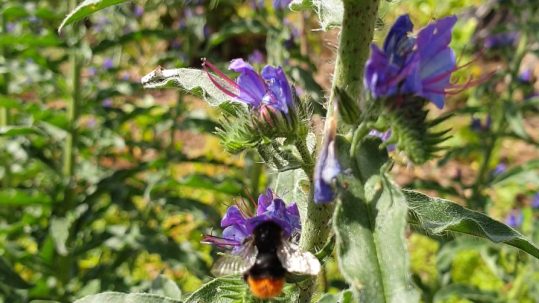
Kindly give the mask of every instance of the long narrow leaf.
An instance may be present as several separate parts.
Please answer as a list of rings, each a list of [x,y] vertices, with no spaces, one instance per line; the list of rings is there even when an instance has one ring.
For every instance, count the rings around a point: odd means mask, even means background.
[[[495,243],[504,243],[520,249],[539,259],[539,247],[533,243],[516,230],[479,212],[470,210],[456,203],[440,198],[433,198],[419,192],[408,190],[403,190],[409,206],[409,223],[416,225],[434,234],[439,234],[449,231],[462,233],[488,239]]]

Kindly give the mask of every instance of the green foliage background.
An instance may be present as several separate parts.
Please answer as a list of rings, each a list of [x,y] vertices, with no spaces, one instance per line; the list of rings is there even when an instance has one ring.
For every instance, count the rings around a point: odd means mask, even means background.
[[[5,1],[1,3],[2,30],[0,34],[1,61],[0,134],[0,302],[72,302],[88,295],[109,291],[130,293],[147,292],[181,301],[211,279],[209,269],[218,255],[214,248],[200,244],[201,236],[218,227],[223,212],[235,197],[261,194],[273,178],[272,173],[261,165],[258,155],[249,152],[239,157],[226,154],[213,133],[221,115],[197,98],[175,90],[143,91],[139,79],[159,65],[167,68],[200,67],[200,58],[206,58],[224,70],[228,60],[247,57],[256,50],[263,51],[266,64],[281,65],[302,92],[316,102],[314,113],[324,116],[324,90],[329,88],[326,62],[334,57],[330,41],[337,34],[309,30],[319,28],[315,13],[274,10],[268,1],[264,9],[253,10],[248,2],[228,1],[166,1],[125,3],[95,13],[56,33],[69,8],[63,1]],[[448,110],[458,114],[449,120],[454,134],[448,144],[452,151],[440,160],[409,170],[404,162],[392,170],[398,182],[408,188],[422,190],[483,210],[500,222],[515,208],[523,213],[522,233],[539,244],[538,211],[530,207],[530,198],[539,188],[536,150],[522,155],[507,146],[517,141],[536,148],[537,132],[528,133],[531,126],[536,126],[536,98],[512,121],[507,134],[487,148],[479,135],[469,130],[470,112],[483,118],[491,106],[492,94],[477,88],[451,99]],[[421,293],[422,302],[539,302],[539,264],[532,257],[512,247],[452,233],[439,235],[412,226],[407,236],[414,282]],[[416,26],[450,14],[466,15],[468,8],[485,4],[478,0],[433,1],[405,0],[384,4],[383,25],[374,42],[380,43],[392,22],[401,13],[410,13]],[[473,57],[470,45],[478,21],[463,17],[455,29],[452,46],[465,63]],[[334,259],[327,262],[317,288],[333,295],[348,288]],[[467,189],[456,175],[459,168],[464,178],[477,175],[483,166],[489,171],[502,162],[511,168],[501,175],[479,180]],[[483,74],[495,63],[510,73],[502,56],[472,68],[473,74]],[[346,292],[335,296],[315,297],[321,303],[348,298]],[[73,63],[73,49],[78,57],[78,64]],[[74,88],[77,78],[82,85]]]

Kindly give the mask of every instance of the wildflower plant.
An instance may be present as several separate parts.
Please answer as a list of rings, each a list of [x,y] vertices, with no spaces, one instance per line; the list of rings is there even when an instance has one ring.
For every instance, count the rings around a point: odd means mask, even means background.
[[[387,151],[402,153],[410,165],[421,165],[442,155],[447,147],[443,145],[451,135],[450,114],[436,114],[446,106],[449,96],[490,81],[496,74],[488,73],[479,78],[455,79],[454,74],[474,64],[480,56],[462,65],[450,45],[454,26],[459,21],[455,15],[444,16],[415,31],[409,15],[399,16],[389,30],[381,48],[372,42],[379,17],[379,0],[314,1],[293,1],[288,5],[292,10],[314,9],[319,15],[322,28],[340,27],[340,37],[330,93],[327,97],[325,126],[322,134],[316,134],[312,126],[312,102],[308,97],[299,98],[282,61],[257,69],[242,58],[217,63],[203,58],[200,68],[156,69],[142,78],[144,88],[175,86],[200,96],[223,112],[223,118],[216,132],[225,150],[232,155],[254,150],[273,172],[270,188],[253,203],[244,200],[228,208],[221,221],[222,233],[205,235],[202,241],[235,254],[260,222],[271,221],[282,227],[284,237],[297,242],[301,250],[315,254],[324,267],[329,255],[334,255],[341,275],[350,287],[335,295],[326,294],[317,287],[317,277],[306,277],[289,284],[275,300],[286,302],[311,302],[317,298],[324,302],[419,302],[421,294],[410,273],[405,231],[411,226],[434,236],[452,232],[463,233],[516,247],[539,259],[539,247],[518,231],[501,222],[451,201],[400,187],[391,179],[390,172],[394,163]],[[238,276],[212,279],[184,300],[188,302],[253,302],[253,297]],[[61,28],[96,10],[120,1],[86,0],[68,16]],[[135,302],[165,302],[163,297],[147,296]],[[282,10],[289,1],[273,1],[274,9]],[[494,177],[494,181],[507,177],[507,170]],[[229,63],[227,73],[217,67]],[[427,114],[434,106],[435,118]],[[493,118],[493,126],[501,124]]]

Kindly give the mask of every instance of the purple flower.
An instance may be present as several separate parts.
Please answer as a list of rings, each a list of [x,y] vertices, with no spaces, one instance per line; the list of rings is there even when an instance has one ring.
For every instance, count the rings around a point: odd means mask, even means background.
[[[252,9],[254,10],[258,9],[262,9],[266,7],[265,6],[264,0],[254,0],[249,2]]]
[[[229,96],[234,98],[233,101],[247,104],[256,108],[260,108],[265,104],[288,115],[288,107],[293,108],[293,100],[289,83],[281,67],[265,66],[260,74],[255,71],[251,65],[247,63],[242,59],[233,59],[228,69],[241,73],[236,82],[230,79],[209,62],[205,61],[203,65],[210,79],[216,87]],[[208,67],[217,74],[220,78],[210,73],[206,67]]]
[[[505,33],[501,33],[495,34],[490,36],[485,39],[484,47],[487,48],[501,47],[511,45],[514,43],[518,36],[516,32],[509,32]]]
[[[390,30],[381,51],[375,44],[371,44],[371,55],[366,64],[364,84],[370,91],[373,98],[385,97],[400,94],[415,94],[427,99],[439,108],[443,108],[446,95],[455,94],[471,86],[476,85],[488,80],[488,77],[474,81],[470,80],[463,84],[455,84],[450,82],[451,75],[456,71],[468,66],[472,62],[460,67],[456,67],[455,54],[449,46],[453,27],[457,20],[456,16],[445,17],[429,24],[418,33],[417,38],[408,37],[408,33],[412,32],[413,26],[408,15],[401,15]]]
[[[9,33],[14,31],[16,26],[15,25],[15,24],[11,22],[7,22],[6,27],[6,31]]]
[[[112,59],[111,58],[107,58],[104,62],[103,64],[103,68],[105,69],[109,69],[113,67],[114,65],[114,63]]]
[[[273,0],[272,5],[273,3],[273,8],[277,10],[282,10],[288,8],[289,4],[293,1],[291,0]]]
[[[480,118],[474,118],[472,115],[472,120],[470,126],[471,130],[476,132],[485,131],[489,130],[491,126],[492,122],[491,116],[489,115],[487,115],[486,119],[485,124],[483,124]]]
[[[369,135],[373,135],[378,137],[382,139],[383,142],[385,142],[389,140],[392,134],[392,132],[393,131],[389,130],[385,132],[380,132],[376,130],[373,130],[369,132]],[[396,150],[396,144],[389,144],[387,147],[387,151],[390,152],[392,152]]]
[[[490,175],[493,177],[502,173],[507,169],[507,165],[503,163],[499,163],[490,173]]]
[[[97,69],[94,67],[90,67],[88,70],[88,74],[89,76],[93,76],[97,74]]]
[[[531,82],[531,79],[532,73],[530,69],[526,69],[519,75],[519,79],[524,82]]]
[[[140,17],[143,15],[144,11],[144,10],[143,6],[139,5],[136,5],[133,10],[133,12],[135,16]]]
[[[248,61],[252,63],[253,64],[262,64],[264,61],[264,56],[262,52],[258,50],[254,50],[252,54],[248,56]]]
[[[327,130],[325,130],[324,139],[321,149],[319,152],[317,161],[314,172],[314,197],[315,203],[325,203],[333,201],[335,197],[335,193],[331,187],[334,180],[342,170],[339,162],[337,158],[337,152],[335,144],[335,140],[337,124],[334,116],[329,118]]]
[[[523,221],[523,215],[521,211],[515,209],[513,210],[512,210],[507,218],[506,217],[505,223],[511,227],[516,228],[521,226]]]
[[[532,198],[532,202],[531,207],[535,209],[539,209],[539,192],[537,192]]]
[[[111,107],[113,104],[113,102],[111,98],[107,98],[102,101],[102,106],[105,107]]]
[[[130,73],[127,71],[125,71],[121,73],[121,79],[125,81],[129,81],[130,79]]]
[[[232,250],[232,254],[240,251],[242,242],[245,238],[249,237],[253,231],[261,222],[272,221],[278,224],[282,227],[285,237],[289,238],[301,230],[301,224],[299,216],[299,212],[296,204],[292,203],[287,206],[282,199],[277,196],[272,190],[268,188],[267,193],[259,196],[257,205],[251,197],[251,200],[257,209],[255,215],[251,212],[245,201],[241,198],[241,203],[237,203],[229,208],[221,221],[221,227],[225,227],[222,237],[207,235],[201,243],[214,245],[221,249],[228,250]]]

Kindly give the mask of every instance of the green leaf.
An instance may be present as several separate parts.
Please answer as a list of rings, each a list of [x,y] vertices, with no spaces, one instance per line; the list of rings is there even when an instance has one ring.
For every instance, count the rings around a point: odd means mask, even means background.
[[[69,235],[69,230],[71,223],[67,218],[63,218],[53,217],[50,222],[50,227],[49,231],[51,236],[54,241],[56,250],[60,255],[65,256],[69,253],[66,247],[66,241]]]
[[[524,119],[521,111],[520,110],[519,105],[513,102],[504,102],[504,111],[506,120],[508,123],[511,130],[520,138],[525,140],[529,138],[529,137],[525,130],[524,123]]]
[[[447,302],[453,297],[460,299],[466,299],[471,301],[475,303],[496,303],[507,302],[501,298],[499,298],[499,294],[492,292],[488,292],[466,285],[455,284],[451,284],[437,291],[433,299],[433,303],[438,303]]]
[[[0,205],[14,205],[18,206],[21,205],[44,204],[49,204],[52,202],[51,198],[37,191],[33,190],[25,190],[19,189],[10,188],[6,189],[0,189]]]
[[[0,257],[0,282],[12,287],[16,289],[28,289],[33,287],[33,286],[20,277],[12,268],[4,258]]]
[[[231,100],[232,98],[225,94],[214,85],[204,70],[186,68],[172,69],[164,69],[159,67],[143,77],[141,81],[144,88],[155,88],[178,87],[204,99],[210,106],[217,106],[222,103]]]
[[[500,186],[509,183],[513,182],[517,184],[521,184],[524,185],[532,183],[532,184],[539,179],[539,174],[536,172],[539,167],[539,159],[533,159],[521,165],[507,170],[494,177],[490,182],[488,186]]]
[[[108,292],[104,293],[88,296],[78,300],[73,303],[181,303],[181,301],[163,297],[157,295],[142,293],[133,293],[129,294],[116,292]]]
[[[87,0],[82,3],[66,16],[66,17],[62,22],[58,30],[59,33],[65,26],[73,23],[85,17],[86,17],[95,12],[111,6],[130,1],[131,0]]]
[[[320,298],[317,302],[318,303],[351,303],[353,302],[352,297],[353,293],[349,290],[345,290],[338,294],[326,294]]]
[[[402,190],[409,204],[409,223],[413,224],[425,229],[429,232],[435,234],[440,234],[447,231],[458,232],[488,239],[495,243],[504,243],[520,249],[528,253],[539,259],[539,248],[533,243],[517,231],[506,225],[489,217],[485,214],[467,209],[460,205],[451,201],[439,198],[432,198],[421,193],[409,190]]]
[[[327,31],[332,28],[336,27],[341,26],[344,13],[344,6],[342,1],[338,0],[295,0],[290,4],[290,8],[294,11],[311,8],[317,12],[319,18],[319,22],[323,30]]]
[[[378,138],[368,137],[359,144],[353,159],[346,159],[339,154],[344,163],[349,162],[356,178],[349,175],[340,176],[340,184],[349,184],[345,189],[340,189],[333,220],[336,237],[337,255],[341,272],[346,281],[359,293],[359,302],[419,302],[418,294],[411,285],[407,250],[404,235],[406,220],[407,206],[403,195],[396,185],[385,177],[384,169],[388,158],[386,150],[378,148],[381,142]],[[348,151],[350,145],[342,140],[337,140],[337,151]]]
[[[22,109],[22,107],[21,103],[13,99],[2,96],[0,96],[0,107],[8,108],[21,109]]]
[[[267,29],[260,21],[251,19],[241,19],[234,22],[228,23],[220,28],[219,32],[212,34],[208,43],[208,48],[214,47],[225,41],[226,41],[232,37],[241,35],[243,34],[247,34],[251,35],[256,34],[265,34],[267,31]]]
[[[15,5],[6,5],[5,7],[4,5],[2,12],[0,13],[4,16],[9,17],[13,19],[16,18],[25,17],[29,15],[25,8],[23,6]]]
[[[204,302],[213,303],[230,303],[241,299],[248,293],[248,288],[242,280],[238,278],[217,278],[203,285],[196,291],[191,294],[185,301],[185,303],[200,303]]]
[[[4,127],[0,127],[0,137],[16,136],[21,135],[27,135],[31,134],[42,135],[44,134],[37,129],[32,127],[4,126],[6,127]]]
[[[150,293],[170,298],[175,299],[181,300],[182,295],[182,291],[174,281],[167,277],[163,275],[158,275],[152,282],[150,290]]]

